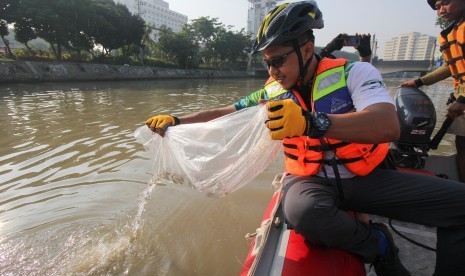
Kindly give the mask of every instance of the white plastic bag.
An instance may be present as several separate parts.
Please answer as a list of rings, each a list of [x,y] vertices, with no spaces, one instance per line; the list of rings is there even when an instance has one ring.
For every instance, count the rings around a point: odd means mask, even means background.
[[[157,134],[153,134],[151,130],[145,126],[138,128],[134,134],[138,141],[143,144],[146,150],[154,152],[154,180],[167,180],[179,184],[189,185],[209,196],[220,197],[236,190],[248,183],[264,170],[275,158],[281,146],[281,142],[271,140],[269,132],[264,123],[267,115],[265,106],[250,107],[206,123],[186,124],[168,128],[164,138]]]

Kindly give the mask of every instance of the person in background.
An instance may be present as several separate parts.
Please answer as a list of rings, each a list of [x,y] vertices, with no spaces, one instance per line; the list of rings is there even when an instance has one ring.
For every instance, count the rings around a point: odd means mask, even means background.
[[[332,52],[341,50],[345,46],[344,42],[348,35],[344,33],[337,35],[330,43],[328,43],[325,47],[320,50],[318,54],[322,57],[335,58],[332,54]],[[365,62],[370,62],[372,53],[371,46],[371,36],[369,33],[368,35],[364,34],[362,35],[356,34],[356,36],[360,38],[360,44],[354,47],[359,53],[360,61]]]
[[[399,86],[404,87],[420,87],[424,85],[431,85],[452,76],[454,83],[454,90],[447,102],[448,108],[447,117],[454,120],[452,124],[449,128],[448,133],[455,134],[455,145],[457,153],[456,160],[460,181],[465,183],[465,118],[464,114],[465,108],[465,61],[464,56],[465,34],[465,0],[429,0],[427,1],[433,10],[437,10],[437,14],[451,24],[439,34],[438,39],[441,51],[445,60],[442,66],[430,73],[417,79],[404,82]]]
[[[352,218],[346,210],[377,215],[403,221],[437,227],[437,246],[435,276],[465,275],[465,186],[459,182],[430,176],[385,169],[379,167],[386,157],[389,149],[388,142],[398,140],[400,129],[394,102],[384,84],[380,73],[370,63],[335,59],[321,58],[315,54],[315,37],[312,30],[324,28],[323,16],[314,0],[281,4],[266,15],[261,24],[252,51],[261,53],[270,77],[264,87],[231,105],[179,117],[171,115],[155,115],[145,122],[149,128],[163,136],[165,127],[182,124],[208,121],[244,108],[264,104],[268,110],[268,118],[265,123],[273,140],[282,140],[286,173],[284,180],[283,212],[288,225],[308,241],[320,246],[339,248],[358,255],[364,262],[372,263],[377,276],[397,276],[412,275],[401,263],[393,238],[385,224],[372,222],[368,224]]]

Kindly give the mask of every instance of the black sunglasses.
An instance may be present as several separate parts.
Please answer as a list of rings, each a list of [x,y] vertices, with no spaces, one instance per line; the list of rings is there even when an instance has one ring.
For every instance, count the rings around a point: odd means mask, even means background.
[[[295,49],[292,49],[292,50],[285,54],[280,56],[274,57],[269,60],[264,60],[262,61],[264,66],[268,71],[272,65],[274,68],[278,68],[282,67],[287,58],[291,53],[295,51]]]

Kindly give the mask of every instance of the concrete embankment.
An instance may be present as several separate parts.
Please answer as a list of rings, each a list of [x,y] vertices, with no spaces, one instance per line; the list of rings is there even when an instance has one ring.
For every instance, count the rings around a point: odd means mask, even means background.
[[[72,63],[39,62],[31,61],[23,61],[19,62],[0,62],[0,83],[38,82],[59,81],[89,81],[112,80],[134,80],[157,79],[196,78],[240,78],[251,77],[244,71],[220,70],[207,70],[193,69],[189,70],[164,68],[143,66],[132,66],[101,64]]]

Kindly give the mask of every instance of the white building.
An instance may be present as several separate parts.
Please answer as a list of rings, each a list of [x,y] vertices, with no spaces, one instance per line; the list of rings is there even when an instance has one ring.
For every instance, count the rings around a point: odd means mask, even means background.
[[[422,34],[415,32],[410,33],[402,34],[400,36],[393,38],[389,41],[385,42],[383,60],[430,60],[432,57],[435,50],[436,38],[433,36]]]
[[[255,39],[257,35],[260,24],[262,20],[269,11],[276,7],[278,1],[274,0],[248,0],[249,4],[248,14],[247,29],[247,33],[251,34],[253,39]]]
[[[187,16],[169,9],[169,5],[166,1],[160,0],[113,0],[117,3],[125,5],[132,14],[136,14],[141,16],[144,20],[148,26],[151,26],[157,29],[164,25],[170,29],[175,32],[179,32],[181,30],[182,26],[188,23],[188,18]],[[154,32],[155,34],[158,32]]]

